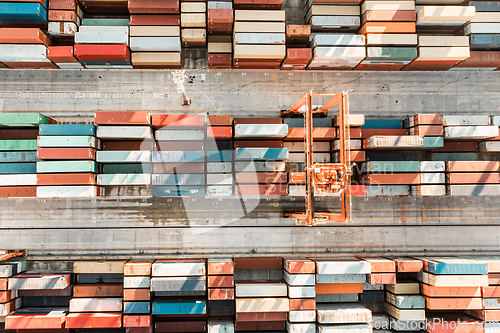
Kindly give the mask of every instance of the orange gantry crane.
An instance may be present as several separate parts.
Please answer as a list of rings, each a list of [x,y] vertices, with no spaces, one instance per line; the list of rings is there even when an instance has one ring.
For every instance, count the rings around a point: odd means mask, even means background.
[[[352,209],[350,187],[351,175],[350,144],[348,92],[344,91],[336,94],[320,93],[315,95],[312,90],[307,93],[293,106],[289,110],[283,111],[281,115],[288,115],[292,116],[303,115],[305,124],[305,145],[304,149],[305,155],[306,191],[305,212],[292,213],[287,215],[297,219],[297,224],[311,226],[336,222],[351,222],[351,213]],[[313,113],[322,116],[326,116],[328,110],[337,105],[339,106],[339,114],[337,119],[338,137],[340,141],[339,156],[339,163],[314,163],[313,156]],[[340,196],[341,204],[341,214],[334,214],[330,212],[314,212],[314,195],[331,196]],[[313,107],[312,96],[333,96],[327,103],[320,107]]]

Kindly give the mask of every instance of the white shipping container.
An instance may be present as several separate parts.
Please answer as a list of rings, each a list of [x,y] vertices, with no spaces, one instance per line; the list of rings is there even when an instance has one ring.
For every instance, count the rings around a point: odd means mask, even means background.
[[[439,287],[476,287],[480,286],[484,287],[488,286],[488,275],[436,275],[425,272],[421,272],[417,274],[418,280],[429,285]]]
[[[475,6],[423,6],[417,13],[417,22],[420,21],[468,21],[475,16]]]
[[[155,131],[155,139],[159,141],[173,141],[177,140],[190,141],[197,141],[204,140],[204,130],[176,130],[160,129]]]
[[[362,140],[356,139],[352,139],[348,142],[350,142],[350,149],[353,150],[362,150]],[[333,143],[333,150],[339,150],[340,148],[340,140],[335,140]]]
[[[421,184],[444,184],[445,182],[445,173],[421,173],[420,176]]]
[[[464,29],[464,35],[475,34],[499,34],[500,32],[500,23],[471,23],[467,25],[466,25]]]
[[[0,264],[0,278],[5,278],[10,277],[13,273],[13,265],[7,265],[2,264],[1,266]]]
[[[11,174],[7,175],[0,175],[0,186],[32,186],[37,184],[37,174]]]
[[[133,276],[134,277],[129,276],[125,276],[123,286],[127,289],[138,289],[149,288],[150,286],[150,277],[148,276],[137,276],[139,277]]]
[[[291,333],[316,333],[316,325],[313,321],[312,323],[308,321],[308,323],[295,323],[291,320],[290,320],[286,322],[286,332]],[[296,311],[291,311],[289,314],[290,319],[292,316],[291,312],[298,312]]]
[[[51,62],[47,57],[47,47],[44,45],[35,45],[13,44],[0,44],[0,61],[11,62]]]
[[[215,318],[209,318],[207,321],[207,333],[233,333],[235,332],[234,327],[234,322],[231,320]]]
[[[417,34],[382,34],[366,34],[367,45],[377,45],[398,46],[410,46],[417,45]]]
[[[315,298],[316,295],[314,286],[288,286],[288,297],[291,298]]]
[[[285,283],[236,283],[235,288],[235,296],[238,297],[287,297],[287,287]]]
[[[184,262],[180,261],[178,262],[157,262],[153,263],[152,268],[152,276],[162,276],[166,277],[183,276],[205,276],[206,269],[205,268],[205,261],[195,262]]]
[[[202,28],[206,27],[206,14],[204,13],[181,13],[181,27],[184,28]]]
[[[446,195],[446,186],[444,185],[416,185],[418,186],[413,186],[411,187],[412,195],[415,196],[441,196]]]
[[[283,278],[286,283],[291,286],[314,286],[315,284],[315,274],[291,274],[285,271],[283,273]]]
[[[411,11],[415,10],[415,1],[392,1],[388,0],[382,1],[376,1],[366,0],[361,6],[361,14],[368,10],[387,11]]]
[[[71,62],[69,63],[56,63],[56,67],[57,66],[61,69],[81,69],[85,68],[81,63],[75,62]]]
[[[341,324],[339,325],[318,325],[317,328],[317,333],[372,333],[373,331],[371,324]]]
[[[331,160],[331,154],[329,153],[313,153],[313,162],[316,163],[329,163]],[[288,162],[305,162],[305,155],[302,151],[302,153],[289,153]]]
[[[311,48],[319,46],[364,46],[366,39],[364,35],[347,34],[343,34],[339,33],[338,34],[332,33],[312,33],[309,39]],[[349,117],[354,116],[353,114]]]
[[[254,21],[275,22],[285,22],[285,10],[234,10],[234,22],[241,21]]]
[[[308,17],[313,15],[328,16],[360,16],[360,6],[340,5],[323,5],[325,4],[317,5],[312,4],[308,11]]]
[[[484,142],[480,142],[479,145],[479,151],[482,152],[500,152],[500,141],[486,141]]]
[[[416,135],[408,135],[406,136],[373,136],[365,140],[365,149],[370,148],[382,148],[399,147],[416,148],[425,146],[424,136]]]
[[[97,177],[97,184],[102,186],[117,185],[151,185],[151,174],[98,174]]]
[[[181,13],[205,13],[207,8],[205,2],[181,2]]]
[[[367,188],[367,196],[405,196],[410,195],[410,190],[409,186],[405,185],[369,185],[365,188]]]
[[[96,186],[37,186],[36,191],[36,196],[40,198],[60,198],[83,197],[96,197],[100,195],[100,187]]]
[[[152,51],[175,52],[180,52],[181,48],[180,37],[130,37],[130,47],[131,51]]]
[[[122,312],[122,298],[71,298],[69,305],[69,311],[72,312]]]
[[[500,12],[477,12],[476,10],[476,15],[469,21],[472,23],[499,23],[500,21]]]
[[[209,1],[208,4],[208,9],[233,9],[232,2],[220,1]]]
[[[425,309],[399,309],[388,303],[384,303],[384,311],[392,317],[399,320],[404,321],[418,321],[425,320]]]
[[[235,33],[233,39],[235,45],[255,44],[264,45],[268,44],[275,45],[284,45],[286,38],[284,33]]]
[[[20,308],[22,305],[22,298],[18,298],[16,299],[6,303],[0,303],[0,318],[3,318],[10,314],[11,312],[16,310]]]
[[[370,284],[366,282],[364,282],[363,285],[363,291],[377,291],[384,290],[384,286],[386,285],[380,284]]]
[[[234,45],[234,59],[283,59],[286,55],[286,45]],[[235,126],[237,127],[243,124],[239,124]]]
[[[366,57],[366,49],[363,47],[315,47],[313,54],[313,60],[322,60],[331,61],[334,63],[336,62],[340,64],[351,64],[358,63]],[[343,62],[340,60],[344,60]]]
[[[123,33],[128,35],[129,33],[129,27],[127,26],[89,26],[83,25],[85,26],[80,26],[78,31],[82,33]]]
[[[364,261],[316,261],[316,274],[371,274],[371,263]]]
[[[287,148],[291,153],[294,152],[299,152],[304,153],[304,142],[283,142],[283,148]],[[329,152],[330,150],[330,142],[313,142],[313,151],[316,152]]]
[[[211,163],[206,163],[206,172],[209,173],[228,173],[232,172],[232,163],[230,162],[215,162]]]
[[[207,46],[208,48],[208,53],[232,53],[232,45],[231,43],[217,42],[208,42]]]
[[[420,172],[444,172],[445,170],[445,162],[443,161],[421,161],[420,164]]]
[[[500,309],[500,299],[498,298],[483,298],[482,300],[483,308],[487,310],[496,310]]]
[[[234,137],[237,138],[284,138],[288,133],[288,124],[237,124],[234,128]]]
[[[77,31],[78,31],[78,27],[75,23],[71,22],[48,22],[48,34],[55,37],[67,37],[74,36]]]
[[[461,116],[443,115],[443,126],[483,126],[490,125],[490,121],[489,116],[470,116],[472,115],[465,116]]]
[[[253,171],[260,172],[284,172],[286,168],[285,162],[265,161],[249,161],[247,162],[235,162],[234,164],[236,172],[255,172]]]
[[[152,162],[152,151],[97,151],[96,156],[96,161],[102,163],[127,163],[135,162],[133,163]],[[105,181],[103,180],[106,179],[101,177],[101,181]],[[97,175],[100,176],[105,176],[103,175]]]
[[[484,139],[491,138],[499,136],[499,126],[450,126],[444,128],[444,137],[448,139]]]
[[[500,322],[484,322],[484,333],[500,333]]]
[[[238,298],[235,300],[236,306],[236,313],[241,312],[289,312],[289,298]]]
[[[385,285],[385,290],[386,290],[394,294],[399,295],[409,294],[411,295],[420,293],[420,288],[419,283],[415,282],[401,282],[403,283],[389,284]]]
[[[432,36],[420,35],[418,38],[418,45],[426,47],[469,47],[469,38],[466,36]]]
[[[153,139],[153,131],[151,127],[147,126],[114,126],[98,125],[97,128],[97,137],[104,139],[121,139],[125,140],[144,139]]]
[[[423,61],[433,61],[464,60],[470,57],[470,51],[469,47],[454,47],[418,47],[418,55],[416,60]]]
[[[234,181],[233,175],[231,174],[207,174],[206,177],[207,181],[207,185],[232,185]]]
[[[316,274],[316,282],[317,284],[328,283],[361,283],[366,282],[367,278],[366,274]]]
[[[130,37],[180,37],[180,26],[130,26],[130,30],[129,33]]]
[[[295,185],[289,184],[288,189],[288,195],[291,196],[305,196],[305,185]]]
[[[216,197],[231,196],[232,194],[232,186],[207,186],[206,195],[206,196],[211,197]]]
[[[343,304],[317,304],[316,310],[317,312],[317,319],[318,323],[323,324],[335,324],[358,323],[371,323],[372,319],[372,312],[364,306],[358,304],[348,303]]]
[[[233,30],[234,33],[244,32],[253,33],[284,33],[286,28],[284,22],[235,22]]]

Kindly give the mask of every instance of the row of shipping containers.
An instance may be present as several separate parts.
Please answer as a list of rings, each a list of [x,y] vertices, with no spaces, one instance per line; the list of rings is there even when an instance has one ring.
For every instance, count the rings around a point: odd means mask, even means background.
[[[38,113],[0,113],[0,197],[38,197],[42,198],[111,196],[200,197],[264,196],[273,195],[305,196],[304,118],[239,118],[226,115],[179,115],[151,114],[147,112],[124,112],[96,111],[93,123],[62,123]],[[404,119],[392,118],[365,118],[361,113],[349,116],[350,136],[350,157],[352,164],[351,195],[391,196],[500,195],[500,175],[499,171],[500,151],[500,116],[452,116],[437,114],[419,114]],[[340,142],[337,135],[336,118],[313,118],[314,163],[335,163],[339,161]]]
[[[208,68],[219,69],[350,70],[496,70],[500,65],[500,5],[494,1],[352,0],[305,0],[287,12],[292,16],[288,20],[281,0],[194,1],[172,0],[158,2],[149,0],[110,1],[95,0],[29,0],[12,2],[0,2],[0,66],[8,68],[83,69],[120,68],[182,68],[182,52],[192,50],[185,55],[206,58]],[[285,24],[291,21],[303,24]]]
[[[11,260],[0,264],[0,330],[7,332],[113,332],[156,332],[163,333],[208,332],[212,333],[257,332],[319,333],[328,332],[423,332],[436,333],[453,332],[492,333],[498,331],[500,312],[500,257],[424,257],[317,259],[300,259],[273,257],[250,257],[199,259],[152,259],[75,261],[71,271],[29,272],[26,260]]]

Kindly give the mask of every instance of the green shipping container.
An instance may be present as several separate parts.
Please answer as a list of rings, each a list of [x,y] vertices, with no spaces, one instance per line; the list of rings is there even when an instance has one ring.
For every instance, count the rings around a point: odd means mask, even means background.
[[[413,60],[417,57],[417,49],[409,47],[367,47],[367,56],[364,60],[383,60],[388,61],[388,60],[396,62],[399,61],[403,61],[407,62]]]
[[[127,19],[114,19],[94,18],[86,18],[82,20],[82,25],[85,26],[129,26],[131,20]]]
[[[37,161],[37,173],[97,173],[97,163],[94,161],[81,160],[83,161]]]
[[[424,137],[424,142],[425,148],[429,148],[433,149],[436,148],[440,148],[444,146],[444,141],[443,137]]]
[[[420,172],[420,161],[370,161],[364,163],[362,171],[366,173],[383,173],[402,172],[409,173],[416,172]]]
[[[0,151],[18,151],[37,150],[37,140],[0,140]]]
[[[36,127],[40,124],[48,124],[49,118],[43,115],[38,113],[26,112],[20,113],[0,113],[0,127]]]

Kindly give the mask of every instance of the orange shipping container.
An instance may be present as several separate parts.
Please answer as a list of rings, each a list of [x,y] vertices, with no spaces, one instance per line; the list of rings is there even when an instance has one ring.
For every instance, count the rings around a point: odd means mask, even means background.
[[[36,197],[36,186],[13,187],[10,186],[6,187],[0,187],[0,197]]]
[[[482,320],[490,322],[491,321],[500,321],[500,310],[473,310],[469,312],[472,316]]]
[[[76,297],[122,297],[123,293],[123,284],[93,284],[91,285],[75,285],[73,289],[73,296]]]
[[[305,259],[284,259],[284,267],[287,272],[293,274],[314,274],[316,269],[316,265],[314,261],[309,260]]]
[[[112,125],[151,125],[151,118],[149,112],[137,111],[138,112],[126,111],[96,111],[94,116],[94,120],[95,124]]]
[[[78,16],[76,12],[75,11],[57,10],[49,10],[48,13],[48,19],[49,21],[70,22],[74,22],[72,23],[78,24]]]
[[[416,12],[413,10],[404,10],[406,11],[400,10],[368,10],[363,13],[361,19],[361,23],[363,24],[368,21],[380,21],[401,22],[416,22]]]
[[[316,294],[342,294],[359,293],[363,293],[363,283],[335,283],[333,284],[316,284],[315,286]]]
[[[436,287],[425,284],[421,284],[421,293],[426,296],[433,297],[481,297],[481,287]]]
[[[233,130],[232,126],[219,126],[215,127],[208,127],[207,130],[207,138],[213,138],[217,139],[222,140],[222,139],[231,140],[233,136]]]
[[[314,299],[289,299],[289,309],[290,311],[311,310],[316,310],[316,300]]]
[[[14,298],[15,298],[16,292],[17,291],[11,290],[9,291],[0,291],[0,303],[4,303],[8,302]]]
[[[232,288],[216,288],[214,289],[209,289],[208,292],[208,299],[211,300],[233,300],[234,298],[234,289]]]
[[[14,330],[18,329],[22,330],[27,329],[62,329],[64,326],[66,315],[63,313],[48,313],[50,314],[30,315],[10,315],[5,318],[5,330]]]
[[[306,173],[304,172],[290,172],[289,175],[289,184],[305,184],[306,180]]]
[[[425,297],[426,303],[426,309],[431,310],[464,310],[468,309],[469,310],[482,309],[482,298],[435,298]]]
[[[443,123],[443,115],[441,114],[418,114],[412,117],[414,122],[412,123],[416,126],[417,125],[442,125]],[[410,124],[410,126],[413,126],[413,125]]]
[[[434,136],[442,136],[444,131],[442,125],[418,125],[420,126],[416,126],[409,129],[409,134],[412,135]]]
[[[152,316],[150,315],[123,315],[123,327],[148,327],[151,325],[152,321]]]
[[[234,274],[234,263],[231,261],[223,262],[225,261],[217,262],[213,262],[209,261],[207,267],[208,265],[207,273],[208,271],[208,275],[230,275]]]
[[[249,185],[236,185],[236,193],[239,195],[287,195],[288,191],[288,186],[285,184],[275,184],[271,185],[255,184]]]
[[[171,114],[167,115],[163,114],[155,114],[151,116],[152,122],[153,127],[157,128],[161,128],[167,126],[167,128],[196,128],[205,126],[204,115],[181,115]]]
[[[393,174],[369,174],[364,176],[364,180],[366,181],[366,184],[375,185],[401,185],[416,184],[420,184],[420,174],[416,173],[397,173]]]
[[[499,162],[495,161],[447,161],[446,164],[446,170],[449,172],[499,172]]]
[[[96,149],[92,148],[37,148],[37,159],[46,160],[95,160]]]
[[[366,185],[351,185],[350,191],[351,189],[351,195],[356,196],[366,195],[367,194],[367,190]]]
[[[367,282],[371,284],[396,284],[396,274],[394,273],[373,273],[367,275]]]
[[[396,272],[396,266],[394,261],[392,260],[380,258],[363,258],[363,260],[370,262],[371,266],[371,273],[389,273]]]
[[[37,28],[0,28],[0,43],[5,44],[42,44],[48,46],[50,45],[50,40],[41,29]]]
[[[8,278],[0,278],[0,291],[4,291],[8,290]]]
[[[452,184],[495,184],[499,183],[499,175],[498,171],[493,173],[448,173],[446,176],[447,183]]]
[[[71,313],[66,316],[66,328],[121,328],[122,320],[122,315],[118,313]]]
[[[409,258],[393,258],[395,259],[391,259],[396,262],[396,268],[397,272],[421,272],[423,268],[423,263],[421,260]]]
[[[388,33],[394,33],[398,34],[407,33],[415,33],[416,29],[416,25],[415,22],[365,22],[361,28],[358,32],[358,34],[383,33],[387,34]]]
[[[228,115],[209,115],[208,117],[208,121],[211,126],[232,126],[233,120],[232,116]]]
[[[461,318],[452,318],[449,320],[447,320],[439,317],[440,321],[435,323],[433,322],[434,318],[428,318],[428,324],[426,327],[428,333],[483,333],[483,324],[473,320],[469,319],[465,320]]]
[[[90,173],[69,173],[65,174],[37,174],[37,185],[95,185],[95,175]]]
[[[490,286],[486,287],[482,287],[481,289],[483,298],[500,298],[500,286]]]
[[[154,260],[151,260],[147,261],[132,261],[125,263],[124,268],[124,276],[147,276],[151,275],[151,269],[153,261]]]
[[[210,288],[229,288],[234,287],[234,278],[231,274],[226,276],[208,276],[207,286]]]
[[[234,269],[257,269],[278,268],[282,268],[282,257],[249,257],[245,258],[237,257],[233,259],[234,263]]]
[[[332,127],[333,128],[321,127],[313,128],[313,141],[328,141],[332,140],[336,138],[336,129]],[[303,141],[305,137],[305,128],[289,128],[288,133],[284,141]]]
[[[151,298],[150,289],[123,289],[123,300],[126,301],[149,301]]]

